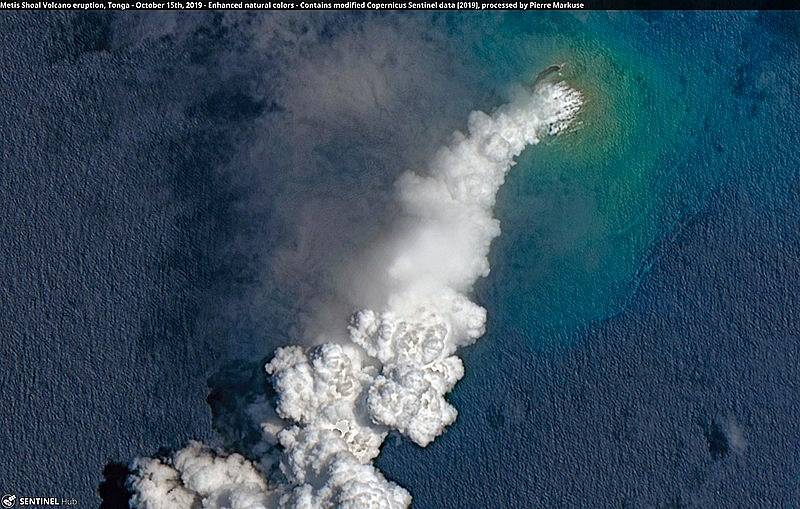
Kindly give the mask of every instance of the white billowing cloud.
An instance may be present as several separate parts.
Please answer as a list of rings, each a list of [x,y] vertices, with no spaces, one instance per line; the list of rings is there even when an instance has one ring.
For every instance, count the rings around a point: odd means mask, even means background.
[[[200,495],[184,485],[179,471],[166,462],[157,459],[145,458],[138,458],[131,463],[131,469],[136,473],[127,481],[134,487],[134,493],[130,502],[131,506],[143,509],[178,509],[199,507],[201,504]]]
[[[278,414],[285,419],[316,428],[335,431],[347,444],[347,450],[360,461],[368,461],[376,456],[387,431],[375,428],[366,415],[358,411],[360,399],[375,377],[375,368],[362,365],[362,355],[353,345],[342,345],[327,343],[305,351],[297,345],[278,349],[273,359],[266,367],[278,396],[277,405]],[[282,431],[278,436],[285,447],[286,434]]]
[[[130,506],[146,509],[192,509],[206,507],[237,509],[265,509],[277,506],[275,493],[268,489],[268,483],[258,468],[239,454],[222,455],[199,443],[194,442],[165,460],[142,458],[135,460],[131,466],[135,473],[128,482],[135,489]]]
[[[290,508],[365,508],[398,509],[410,506],[410,493],[384,477],[371,463],[389,431],[394,430],[425,447],[456,419],[457,411],[444,397],[464,374],[463,362],[455,355],[458,348],[476,341],[484,332],[487,312],[467,298],[474,282],[489,273],[488,254],[491,241],[501,233],[498,221],[491,216],[497,192],[522,149],[569,127],[582,103],[582,95],[561,82],[542,82],[492,113],[472,112],[466,133],[459,133],[434,156],[426,173],[405,173],[397,182],[397,201],[402,214],[381,243],[364,256],[363,268],[369,275],[353,287],[353,301],[363,301],[368,307],[352,315],[347,330],[331,330],[327,337],[339,339],[311,347],[289,346],[278,349],[266,368],[276,392],[276,412],[287,425],[274,436],[275,420],[264,426],[266,444],[280,443],[280,478],[269,478],[253,463],[236,454],[223,455],[195,443],[164,460],[137,459],[129,485],[135,493],[133,506],[148,508],[172,507],[235,508],[283,507]]]
[[[279,507],[294,508],[346,507],[354,508],[397,509],[408,507],[411,498],[407,491],[392,482],[387,481],[369,460],[360,460],[350,452],[352,445],[347,436],[334,429],[320,429],[315,424],[301,428],[293,427],[281,432],[281,443],[286,451],[282,460],[282,468],[290,482],[277,490],[286,492],[281,495]],[[377,449],[373,453],[377,455]]]

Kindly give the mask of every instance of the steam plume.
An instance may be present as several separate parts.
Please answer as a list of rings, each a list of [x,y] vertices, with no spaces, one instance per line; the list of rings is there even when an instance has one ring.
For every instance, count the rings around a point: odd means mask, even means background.
[[[277,394],[275,414],[265,405],[258,406],[263,432],[263,457],[256,463],[236,454],[224,454],[194,442],[171,456],[159,459],[141,458],[134,461],[129,486],[134,493],[132,506],[146,509],[167,508],[215,508],[248,509],[275,507],[308,508],[326,507],[399,509],[410,506],[411,497],[405,489],[388,480],[371,464],[391,429],[425,447],[456,419],[457,411],[444,397],[464,374],[463,362],[455,355],[458,348],[472,343],[485,333],[486,311],[467,297],[476,280],[489,274],[488,254],[491,241],[500,234],[499,223],[492,215],[496,194],[518,155],[529,145],[537,144],[544,137],[558,134],[570,125],[582,104],[582,95],[562,82],[542,81],[490,115],[479,111],[470,114],[467,133],[455,132],[452,142],[438,151],[424,174],[407,172],[397,181],[397,198],[402,214],[390,232],[361,260],[364,274],[353,274],[353,300],[372,305],[353,314],[347,327],[329,332],[325,343],[310,347],[290,346],[279,348],[266,368]]]

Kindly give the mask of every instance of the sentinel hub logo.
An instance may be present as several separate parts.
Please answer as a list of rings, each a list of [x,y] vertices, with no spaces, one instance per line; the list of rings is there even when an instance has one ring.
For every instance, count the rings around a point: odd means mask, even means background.
[[[64,506],[76,506],[78,502],[73,498],[47,497],[18,497],[13,494],[5,494],[0,499],[0,509],[8,509],[16,506],[39,507]]]

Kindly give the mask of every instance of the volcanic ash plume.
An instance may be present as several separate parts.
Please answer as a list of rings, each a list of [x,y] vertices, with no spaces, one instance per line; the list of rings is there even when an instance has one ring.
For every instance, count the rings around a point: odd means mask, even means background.
[[[452,142],[438,151],[425,174],[408,172],[397,181],[397,198],[403,215],[373,251],[365,254],[364,270],[371,272],[359,289],[379,309],[364,309],[352,315],[346,330],[330,331],[331,341],[311,347],[291,346],[279,348],[266,368],[277,394],[276,415],[263,414],[264,456],[257,464],[238,454],[226,454],[195,443],[163,459],[135,459],[128,485],[134,493],[131,506],[147,509],[176,508],[406,508],[412,501],[408,491],[388,480],[371,464],[389,431],[394,430],[425,447],[456,419],[457,411],[444,397],[464,374],[463,364],[455,354],[458,348],[472,343],[484,333],[487,312],[467,297],[476,280],[489,274],[488,254],[491,241],[500,234],[499,223],[492,215],[496,194],[517,156],[528,146],[568,128],[582,105],[582,95],[562,82],[543,81],[489,115],[479,111],[470,114],[467,133],[456,132]]]

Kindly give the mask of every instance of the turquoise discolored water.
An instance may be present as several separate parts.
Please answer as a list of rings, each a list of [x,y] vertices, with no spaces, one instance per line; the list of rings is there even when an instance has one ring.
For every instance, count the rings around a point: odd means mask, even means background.
[[[555,13],[548,15],[507,15],[478,28],[492,36],[473,39],[469,28],[455,31],[498,90],[553,63],[567,63],[564,77],[587,94],[579,128],[547,144],[527,150],[501,190],[496,211],[504,232],[491,249],[492,274],[476,289],[477,300],[489,310],[488,334],[465,355],[467,374],[449,398],[459,410],[458,423],[424,451],[399,440],[386,446],[378,464],[390,477],[411,489],[417,507],[794,507],[800,504],[796,473],[800,469],[797,378],[798,283],[800,212],[797,141],[798,16],[780,13]]]
[[[707,63],[708,51],[691,42],[691,33],[684,42],[672,35],[659,41],[645,16],[592,14],[583,16],[557,14],[543,17],[507,16],[498,26],[493,38],[474,50],[491,69],[490,74],[510,80],[515,76],[528,76],[552,63],[566,63],[563,77],[584,91],[587,102],[578,127],[571,134],[526,152],[502,189],[496,213],[502,222],[503,234],[493,247],[493,275],[484,287],[494,311],[493,320],[496,325],[511,323],[525,333],[533,347],[571,340],[575,332],[591,322],[621,311],[648,266],[653,249],[683,219],[704,206],[709,193],[730,175],[722,164],[714,164],[736,127],[733,114],[711,99],[724,97],[730,88],[727,66],[714,70]]]

